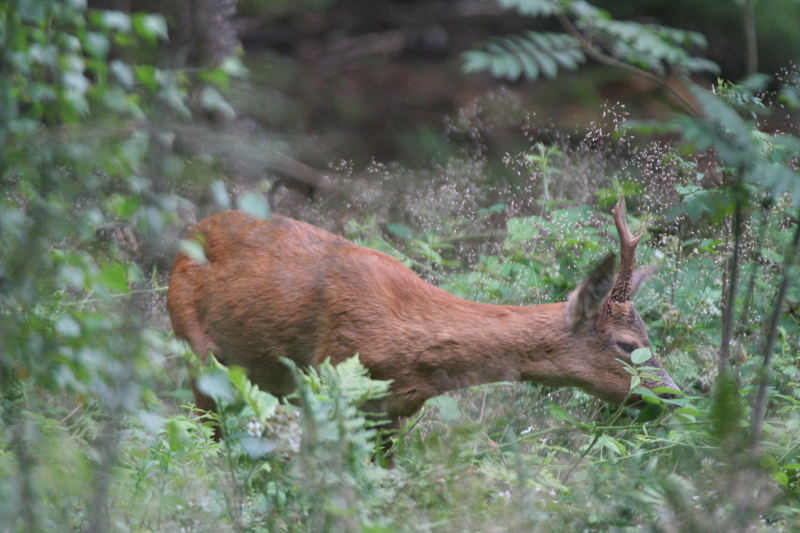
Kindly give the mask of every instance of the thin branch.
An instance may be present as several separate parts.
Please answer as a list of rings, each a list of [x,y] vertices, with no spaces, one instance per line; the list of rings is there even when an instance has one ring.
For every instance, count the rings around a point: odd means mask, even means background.
[[[752,415],[751,424],[752,451],[754,455],[757,453],[762,426],[766,411],[767,391],[769,384],[769,367],[774,350],[777,334],[778,326],[780,322],[783,308],[791,279],[790,272],[797,256],[800,239],[800,212],[798,212],[797,224],[793,240],[786,252],[784,257],[783,276],[774,308],[769,322],[767,335],[763,352],[763,362],[760,374],[759,386],[755,404]]]
[[[728,285],[725,295],[723,314],[723,320],[722,337],[719,355],[719,368],[718,373],[719,377],[727,376],[730,371],[729,363],[730,359],[730,346],[732,337],[735,314],[735,303],[737,291],[739,268],[739,259],[741,244],[743,209],[742,190],[741,192],[738,182],[734,187],[735,198],[733,227],[734,241],[734,246],[729,265],[729,272]]]
[[[665,78],[659,76],[613,57],[604,53],[594,46],[591,41],[578,30],[566,14],[562,11],[558,10],[555,14],[561,24],[568,33],[578,40],[582,48],[587,55],[599,62],[612,67],[621,69],[652,82],[656,84],[667,91],[684,110],[694,116],[699,117],[704,116],[688,99],[678,92],[675,88],[668,84]]]

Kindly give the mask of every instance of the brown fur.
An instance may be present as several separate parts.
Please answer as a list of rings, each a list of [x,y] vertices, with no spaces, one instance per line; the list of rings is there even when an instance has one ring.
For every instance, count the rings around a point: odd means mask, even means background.
[[[628,393],[630,376],[616,359],[628,357],[616,344],[620,339],[637,347],[649,345],[644,327],[631,302],[606,302],[613,278],[613,257],[604,261],[572,295],[569,302],[524,306],[488,305],[460,299],[426,282],[396,260],[305,223],[277,215],[268,221],[254,219],[240,212],[227,211],[205,219],[189,230],[204,246],[207,264],[199,264],[179,253],[170,278],[168,308],[176,335],[189,341],[194,351],[203,357],[210,351],[224,363],[246,367],[252,381],[273,394],[284,395],[294,388],[290,373],[278,358],[285,355],[301,366],[320,364],[328,356],[335,364],[357,353],[374,378],[394,380],[385,408],[392,419],[413,414],[427,399],[451,389],[498,380],[534,381],[555,386],[575,385],[609,401],[620,402]],[[212,403],[195,389],[198,406],[208,409]],[[666,385],[674,386],[664,372]]]

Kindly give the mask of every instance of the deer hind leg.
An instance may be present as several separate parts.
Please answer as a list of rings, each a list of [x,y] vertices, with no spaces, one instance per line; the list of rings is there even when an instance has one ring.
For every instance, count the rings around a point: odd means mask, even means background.
[[[199,323],[195,323],[184,331],[184,336],[189,343],[193,351],[198,357],[203,364],[207,364],[209,354],[219,357],[217,347]],[[216,410],[216,405],[214,399],[201,392],[198,386],[198,379],[193,368],[189,367],[189,379],[191,387],[195,400],[195,405],[198,410],[209,412]],[[219,426],[215,424],[214,431],[214,439],[218,441],[222,436],[221,430]]]
[[[219,351],[216,345],[209,335],[205,326],[196,311],[194,301],[194,268],[183,268],[179,275],[173,274],[170,284],[168,296],[168,307],[174,330],[177,336],[187,341],[191,347],[192,351],[196,354],[203,364],[207,363],[210,353],[219,358]],[[199,390],[194,369],[188,368],[191,388],[195,399],[195,404],[198,409],[204,411],[214,411],[216,407],[214,400]],[[221,432],[219,427],[215,427],[215,439],[219,440]]]

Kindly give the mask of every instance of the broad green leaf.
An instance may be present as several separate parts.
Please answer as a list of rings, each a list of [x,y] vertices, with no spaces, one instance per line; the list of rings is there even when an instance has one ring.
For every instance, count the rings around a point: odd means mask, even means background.
[[[117,194],[115,194],[110,197],[106,203],[107,209],[116,216],[124,220],[128,220],[138,211],[140,204],[139,198],[135,196],[124,196]]]
[[[75,338],[79,336],[81,332],[81,328],[79,323],[75,319],[68,315],[64,315],[57,320],[55,324],[55,331],[64,337]]]
[[[230,197],[224,182],[220,180],[215,180],[210,186],[211,195],[215,204],[222,209],[230,209]]]
[[[189,257],[194,262],[198,264],[205,264],[208,262],[204,252],[204,249],[201,243],[193,239],[182,239],[179,244],[179,251]]]
[[[254,217],[262,219],[269,219],[271,215],[269,205],[264,195],[264,194],[256,192],[248,192],[237,198],[236,203],[237,208]]]
[[[131,68],[125,63],[118,60],[113,60],[110,65],[110,71],[118,82],[127,89],[133,88],[134,83],[134,74]]]
[[[201,94],[201,104],[205,110],[221,114],[225,119],[230,120],[236,118],[236,114],[233,108],[215,88],[210,86],[203,87]]]
[[[154,41],[158,39],[168,40],[167,23],[163,16],[156,14],[139,13],[133,16],[133,31],[139,36],[147,40]]]
[[[449,396],[443,395],[442,395],[429,399],[426,403],[437,408],[441,417],[444,421],[449,422],[456,420],[461,416],[461,411],[455,399]]]
[[[187,447],[191,445],[192,440],[192,431],[194,427],[193,423],[187,420],[180,418],[171,418],[166,421],[165,428],[171,451],[175,452],[184,451]]]
[[[69,264],[60,266],[59,272],[60,278],[71,288],[75,290],[80,290],[84,288],[85,276],[82,268]]]
[[[110,11],[103,11],[99,12],[99,17],[98,22],[107,29],[123,32],[129,32],[131,28],[131,20],[129,15],[121,11]]]
[[[570,423],[576,425],[583,425],[576,418],[561,407],[555,404],[550,404],[548,407],[549,414],[555,418],[562,421]]]
[[[387,226],[387,230],[394,235],[403,239],[408,239],[413,238],[414,234],[413,230],[409,227],[403,224],[398,223],[394,223]]]
[[[207,396],[212,398],[221,403],[226,404],[231,403],[234,399],[234,390],[229,380],[226,372],[222,370],[216,370],[202,375],[197,381],[198,390]]]
[[[634,350],[631,354],[631,360],[633,364],[637,365],[642,364],[650,360],[652,356],[652,352],[650,348],[645,347]]]
[[[260,458],[276,449],[279,446],[274,442],[260,437],[256,437],[248,435],[240,438],[239,441],[251,459],[255,460]]]
[[[97,32],[87,32],[84,38],[84,46],[88,53],[99,59],[103,59],[107,56],[110,46],[109,40],[104,34]]]
[[[150,90],[153,91],[157,90],[158,86],[158,81],[156,76],[157,72],[156,68],[151,65],[135,65],[134,70],[137,78],[139,82]]]
[[[127,293],[129,289],[125,266],[119,263],[109,263],[102,267],[100,273],[96,279],[99,284],[113,292],[120,293]]]

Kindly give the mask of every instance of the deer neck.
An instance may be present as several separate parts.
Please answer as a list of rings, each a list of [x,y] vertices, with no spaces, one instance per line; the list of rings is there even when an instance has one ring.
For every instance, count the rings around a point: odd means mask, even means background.
[[[563,385],[563,360],[570,348],[570,339],[564,324],[565,303],[546,304],[531,306],[501,306],[462,301],[461,306],[448,308],[448,312],[429,317],[420,327],[426,331],[426,337],[419,345],[408,374],[415,388],[424,387],[428,396],[433,396],[449,390],[490,382],[505,381],[535,381],[546,384]]]

